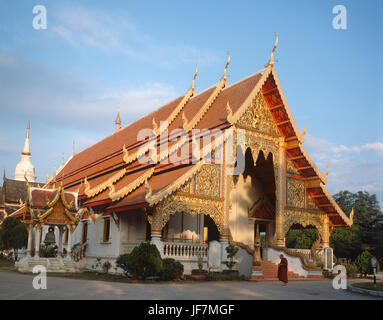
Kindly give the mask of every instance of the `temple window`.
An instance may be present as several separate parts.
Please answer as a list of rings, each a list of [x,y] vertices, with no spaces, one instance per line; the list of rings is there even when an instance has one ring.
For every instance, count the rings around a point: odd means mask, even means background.
[[[109,217],[104,219],[103,238],[103,242],[110,242],[110,219]]]

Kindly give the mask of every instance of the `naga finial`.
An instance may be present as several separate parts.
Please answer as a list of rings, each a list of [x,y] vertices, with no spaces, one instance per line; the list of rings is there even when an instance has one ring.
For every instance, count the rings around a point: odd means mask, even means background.
[[[325,177],[325,182],[327,183],[329,171],[329,168],[327,167],[324,175]]]
[[[277,47],[278,43],[278,36],[276,32],[274,33],[276,38],[274,46],[272,50],[271,56],[269,62],[264,66],[266,67],[274,65],[274,53]]]
[[[198,65],[196,65],[196,69],[193,79],[191,88],[193,92],[194,95],[195,93],[195,80],[198,74]]]
[[[145,184],[144,184],[146,191],[145,199],[148,203],[152,195],[152,189],[149,183],[148,184],[148,179],[145,179]]]
[[[354,213],[354,209],[353,207],[350,213],[350,216],[349,217],[352,223],[353,223]]]
[[[306,127],[305,125],[301,133],[302,139],[302,144],[304,142],[306,131]]]
[[[158,128],[158,126],[155,120],[155,119],[154,117],[152,121],[153,129],[154,133],[157,134]]]
[[[183,124],[183,128],[185,131],[189,131],[187,129],[188,123],[188,119],[187,119],[185,114],[183,111],[182,116]]]
[[[227,63],[226,62],[224,73],[223,78],[227,83],[227,69],[230,63],[231,56],[230,55],[229,51],[226,53],[228,54],[228,58]]]
[[[227,110],[227,120],[231,125],[233,122],[233,113],[231,108],[229,104],[229,101],[227,101],[226,112]]]

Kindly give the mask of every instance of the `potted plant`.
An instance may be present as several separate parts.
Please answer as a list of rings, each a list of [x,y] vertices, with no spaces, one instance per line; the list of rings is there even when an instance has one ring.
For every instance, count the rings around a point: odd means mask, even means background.
[[[206,280],[207,272],[207,270],[203,270],[203,258],[201,254],[199,254],[198,257],[198,269],[193,269],[191,273],[191,278],[194,280]]]
[[[228,259],[225,263],[229,270],[224,270],[224,273],[233,273],[237,274],[238,272],[237,270],[233,270],[233,269],[237,263],[238,262],[234,260],[234,258],[237,253],[239,249],[239,248],[232,245],[230,245],[226,247],[226,250]]]

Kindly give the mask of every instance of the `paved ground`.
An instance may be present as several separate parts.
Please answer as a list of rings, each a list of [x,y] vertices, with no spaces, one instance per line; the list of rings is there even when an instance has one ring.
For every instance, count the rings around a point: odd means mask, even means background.
[[[87,299],[94,300],[98,299],[161,300],[173,299],[180,300],[187,299],[196,300],[219,299],[217,300],[246,299],[329,299],[333,300],[346,299],[382,299],[349,292],[345,290],[333,290],[331,281],[302,281],[290,282],[287,287],[282,287],[279,282],[247,282],[243,281],[229,282],[198,282],[176,283],[159,283],[131,284],[110,282],[78,280],[58,277],[48,277],[46,290],[35,290],[32,285],[33,275],[27,275],[9,272],[0,272],[0,300],[9,299]]]

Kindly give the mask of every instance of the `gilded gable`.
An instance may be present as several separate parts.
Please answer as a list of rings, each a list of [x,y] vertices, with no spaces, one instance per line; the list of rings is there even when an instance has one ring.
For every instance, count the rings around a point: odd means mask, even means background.
[[[258,131],[265,134],[275,137],[280,137],[281,135],[270,112],[266,103],[261,93],[259,92],[249,107],[241,117],[237,124],[242,127],[247,128]]]

